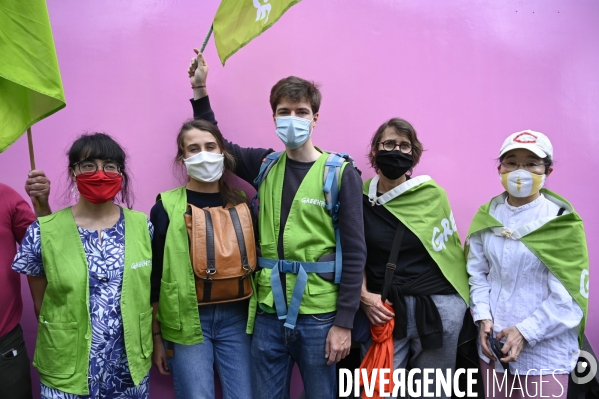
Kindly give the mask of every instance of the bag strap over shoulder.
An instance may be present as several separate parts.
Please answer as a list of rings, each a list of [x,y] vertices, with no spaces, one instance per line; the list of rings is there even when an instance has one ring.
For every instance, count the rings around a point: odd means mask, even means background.
[[[262,164],[260,168],[258,176],[254,179],[253,183],[257,190],[258,190],[264,180],[272,168],[278,161],[280,157],[283,152],[279,151],[277,152],[273,152],[269,154],[263,159]]]
[[[341,279],[342,259],[342,251],[339,230],[339,211],[340,203],[338,198],[339,190],[341,169],[345,160],[344,156],[347,156],[347,154],[330,153],[325,164],[323,180],[324,180],[323,189],[325,196],[325,207],[331,216],[335,234],[336,247],[335,258],[335,284],[339,284]]]
[[[261,185],[274,165],[277,163],[283,151],[273,152],[269,154],[263,159],[262,164],[260,168],[258,176],[253,180],[253,184],[256,189],[256,193],[252,199],[250,203],[250,207],[256,217],[259,212],[258,202],[259,196],[259,190]]]
[[[399,251],[405,230],[405,225],[400,221],[397,229],[392,246],[388,261],[386,267],[384,281],[381,296],[381,301],[385,302],[388,296],[396,266]]]

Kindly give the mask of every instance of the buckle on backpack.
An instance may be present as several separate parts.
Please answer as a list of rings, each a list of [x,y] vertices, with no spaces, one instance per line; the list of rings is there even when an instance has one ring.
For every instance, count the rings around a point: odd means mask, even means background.
[[[241,257],[242,263],[242,267],[245,271],[250,272],[254,271],[253,270],[249,264],[249,260],[247,256],[243,256]]]
[[[301,266],[300,262],[294,261],[280,260],[279,263],[279,271],[283,273],[287,273],[298,274]]]

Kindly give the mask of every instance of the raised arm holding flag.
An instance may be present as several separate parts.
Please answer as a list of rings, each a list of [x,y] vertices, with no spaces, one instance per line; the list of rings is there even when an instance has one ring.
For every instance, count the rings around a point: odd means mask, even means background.
[[[49,184],[43,173],[35,170],[31,126],[65,107],[65,98],[46,4],[44,0],[3,0],[0,4],[0,74],[0,152],[4,151],[27,131],[28,135],[30,160],[32,170],[29,174],[27,190],[33,200],[37,213],[50,213],[47,204],[47,191],[44,187]],[[36,200],[41,194],[41,202]]]

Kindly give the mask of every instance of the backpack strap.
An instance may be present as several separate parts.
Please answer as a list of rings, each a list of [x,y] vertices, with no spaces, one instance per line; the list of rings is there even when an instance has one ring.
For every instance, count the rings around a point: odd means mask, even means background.
[[[308,277],[307,273],[329,273],[335,270],[335,262],[305,262],[271,259],[258,257],[258,265],[263,268],[271,269],[271,287],[276,310],[279,320],[285,320],[284,326],[291,329],[295,327],[300,308],[303,295],[308,281]],[[296,274],[297,276],[291,299],[288,308],[286,303],[280,277],[280,273],[289,273]]]
[[[335,258],[335,274],[334,283],[339,284],[341,279],[342,263],[342,251],[339,230],[339,218],[338,214],[340,205],[338,198],[339,190],[341,169],[345,161],[346,154],[330,153],[325,164],[323,180],[323,190],[325,197],[325,208],[331,216],[335,234],[336,247]]]
[[[340,203],[338,197],[339,189],[341,182],[341,170],[344,163],[348,163],[352,165],[361,176],[361,172],[353,159],[349,154],[326,151],[329,155],[325,164],[323,182],[323,191],[325,195],[325,207],[331,216],[335,233],[336,248],[335,257],[335,276],[334,280],[335,284],[339,284],[341,279],[342,265],[342,252],[339,229],[339,214]]]
[[[247,250],[243,233],[243,228],[236,208],[232,206],[228,209],[236,236],[241,259],[242,267],[246,272],[246,274],[253,272],[253,270],[250,265]]]
[[[280,157],[283,152],[279,151],[270,153],[263,159],[262,164],[260,168],[258,176],[254,179],[253,183],[256,189],[258,190],[272,168],[278,161]]]
[[[256,193],[252,199],[250,203],[250,208],[253,212],[256,218],[259,212],[258,204],[259,194],[259,190],[261,185],[274,165],[277,163],[280,157],[283,152],[281,151],[269,153],[263,160],[260,168],[258,176],[253,180],[253,184],[256,190]]]
[[[205,233],[206,235],[207,276],[204,280],[204,290],[203,301],[208,302],[211,300],[212,286],[213,281],[211,276],[216,273],[216,258],[214,240],[214,228],[212,218],[210,213],[207,209],[202,209],[205,215],[206,229]]]

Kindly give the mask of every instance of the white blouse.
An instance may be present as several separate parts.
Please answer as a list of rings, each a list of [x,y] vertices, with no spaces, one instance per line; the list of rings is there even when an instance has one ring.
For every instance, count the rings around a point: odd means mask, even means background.
[[[488,229],[472,235],[469,239],[470,247],[467,266],[469,276],[471,306],[474,321],[489,319],[493,321],[495,334],[508,327],[515,326],[526,340],[518,360],[510,363],[510,370],[513,374],[517,368],[519,375],[528,373],[536,375],[540,374],[540,368],[552,371],[542,371],[544,375],[559,369],[555,374],[565,374],[571,371],[578,353],[577,337],[583,313],[581,309],[563,285],[535,255],[519,240],[496,235]],[[539,198],[528,204],[516,208],[505,202],[497,205],[491,212],[492,216],[512,231],[530,222],[544,217],[557,215],[559,206],[548,200],[542,194]],[[487,364],[490,360],[482,353],[479,342],[479,355]],[[496,371],[504,371],[500,364],[496,361]]]

